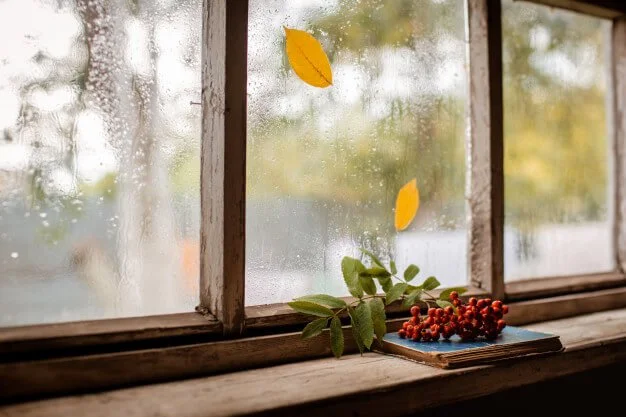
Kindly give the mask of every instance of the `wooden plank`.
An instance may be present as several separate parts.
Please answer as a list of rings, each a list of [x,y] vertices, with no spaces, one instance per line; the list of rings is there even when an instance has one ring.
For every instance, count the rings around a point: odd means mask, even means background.
[[[516,1],[525,1],[540,4],[551,7],[556,7],[597,17],[611,19],[617,18],[626,14],[626,2],[615,0],[513,0]]]
[[[506,297],[507,301],[529,299],[559,295],[570,294],[579,292],[612,288],[626,285],[626,277],[623,273],[616,272],[593,274],[574,276],[537,278],[508,282],[505,285]]]
[[[17,415],[26,417],[79,415],[108,416],[112,413],[133,417],[153,415],[166,416],[279,415],[341,415],[380,416],[383,409],[386,416],[407,415],[435,406],[494,393],[502,390],[626,361],[626,309],[546,323],[531,327],[536,330],[559,334],[566,349],[562,354],[505,362],[495,366],[484,366],[453,370],[444,370],[403,360],[398,358],[373,354],[347,356],[340,360],[330,358],[191,380],[125,389],[77,397],[64,398],[0,407],[0,415],[7,417]]]
[[[225,334],[240,334],[244,325],[245,218],[246,139],[247,97],[247,21],[248,1],[203,0],[202,93],[201,213],[200,304],[221,320]]]
[[[100,347],[110,345],[173,337],[203,335],[221,333],[221,325],[217,321],[196,313],[177,314],[88,321],[15,327],[0,330],[0,360],[3,355],[19,353],[38,352],[48,353],[52,351],[83,348],[93,346]]]
[[[614,243],[616,251],[616,262],[621,271],[626,271],[626,17],[614,21],[612,26],[611,43],[611,75],[612,87],[608,90],[613,92],[613,124],[614,170],[614,182],[615,186],[614,207],[614,219],[615,223],[614,234]]]
[[[501,8],[499,0],[467,0],[466,5],[469,64],[469,122],[467,188],[466,194],[469,210],[468,263],[470,282],[477,287],[486,289],[496,298],[502,298],[504,293],[503,260],[504,200],[503,171],[503,120]]]
[[[518,325],[538,322],[566,317],[576,316],[593,312],[625,307],[626,305],[626,288],[619,288],[592,292],[592,293],[575,294],[549,298],[550,299],[541,299],[510,304],[510,311],[506,318],[507,322],[513,325]]]

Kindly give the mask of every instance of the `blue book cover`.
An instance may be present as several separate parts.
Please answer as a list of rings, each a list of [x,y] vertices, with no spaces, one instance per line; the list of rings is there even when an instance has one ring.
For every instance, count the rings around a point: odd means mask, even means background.
[[[449,340],[441,340],[434,342],[415,342],[409,339],[402,338],[395,332],[388,333],[383,337],[382,352],[397,355],[416,361],[440,367],[455,367],[470,366],[485,362],[535,354],[561,351],[563,348],[557,335],[548,334],[532,331],[517,327],[507,326],[496,340],[487,340],[479,337],[476,341],[463,341],[458,336],[454,336]]]

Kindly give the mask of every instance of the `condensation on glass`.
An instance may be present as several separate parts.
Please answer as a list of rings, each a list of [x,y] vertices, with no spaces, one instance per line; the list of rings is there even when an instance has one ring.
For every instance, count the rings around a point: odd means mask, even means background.
[[[420,279],[435,274],[443,284],[466,284],[466,234],[464,201],[465,159],[464,155],[466,84],[463,1],[403,1],[251,0],[249,13],[246,271],[246,303],[250,305],[286,301],[303,294],[325,292],[337,295],[347,295],[339,267],[342,256],[359,256],[358,247],[369,248],[386,260],[393,256],[400,269],[413,262],[421,267]],[[322,90],[301,81],[290,67],[284,51],[285,38],[283,26],[310,32],[323,46],[330,59],[333,72],[333,85]],[[400,233],[394,232],[394,203],[399,188],[415,176],[421,195],[421,207],[411,227]]]
[[[610,271],[614,268],[614,261],[611,232],[609,139],[607,125],[607,49],[608,22],[599,19],[570,12],[522,2],[504,1],[503,6],[505,160],[505,276],[508,280]]]
[[[200,99],[201,0],[182,1],[28,0],[0,0],[0,188],[0,326],[131,316],[192,310],[197,303],[198,284],[200,107],[189,104]]]

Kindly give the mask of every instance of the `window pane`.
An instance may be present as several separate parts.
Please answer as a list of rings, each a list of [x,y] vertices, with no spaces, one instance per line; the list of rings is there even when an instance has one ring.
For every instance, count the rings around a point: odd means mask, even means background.
[[[416,262],[422,269],[421,278],[435,274],[443,284],[466,284],[466,236],[464,206],[464,151],[466,87],[463,1],[400,1],[254,0],[250,1],[248,107],[246,299],[247,305],[286,301],[307,293],[325,292],[337,295],[347,295],[339,267],[342,256],[359,256],[357,247],[369,248],[386,259],[393,255],[401,268]],[[284,53],[284,26],[311,32],[322,44],[330,59],[333,72],[333,86],[323,89],[307,85],[294,74]],[[410,229],[399,234],[394,231],[393,209],[398,188],[415,176],[421,195],[421,208]]]
[[[200,106],[189,105],[200,98],[200,74],[201,0],[185,1],[174,0],[123,2],[98,1],[0,0],[0,38],[6,40],[0,43],[0,326],[186,311],[192,311],[197,299],[199,220],[199,162]]]
[[[505,241],[505,277],[511,279],[578,274],[611,270],[614,266],[611,239],[608,154],[609,141],[607,132],[605,43],[608,23],[599,19],[528,3],[505,1],[503,5],[505,153],[506,218]]]

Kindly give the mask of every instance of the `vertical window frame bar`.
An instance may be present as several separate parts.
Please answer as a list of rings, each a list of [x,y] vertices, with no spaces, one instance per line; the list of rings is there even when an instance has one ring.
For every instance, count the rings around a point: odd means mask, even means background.
[[[202,140],[201,163],[200,303],[199,310],[213,315],[222,323],[224,335],[242,334],[245,323],[244,296],[245,276],[245,215],[247,100],[247,50],[248,0],[203,0],[202,65]]]
[[[503,107],[501,4],[499,0],[466,0],[466,34],[468,42],[467,50],[469,66],[469,89],[467,155],[466,195],[469,222],[468,235],[468,274],[469,284],[485,289],[497,298],[502,298],[504,294],[503,236],[504,232]]]
[[[626,17],[621,17],[613,20],[612,24],[609,51],[611,58],[611,73],[609,84],[608,93],[612,95],[612,114],[610,118],[613,122],[611,128],[613,143],[613,150],[614,166],[613,170],[614,178],[614,200],[613,204],[614,216],[613,240],[616,259],[617,270],[623,273],[626,269]]]

